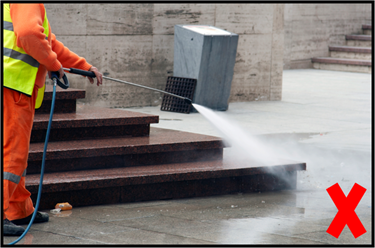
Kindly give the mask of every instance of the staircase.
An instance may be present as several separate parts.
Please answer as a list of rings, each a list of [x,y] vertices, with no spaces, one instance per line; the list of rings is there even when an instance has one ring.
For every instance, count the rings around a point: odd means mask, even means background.
[[[258,165],[253,161],[235,162],[223,159],[223,143],[220,138],[197,134],[150,127],[151,123],[158,123],[158,116],[121,110],[92,107],[76,104],[76,100],[85,97],[85,91],[74,89],[63,90],[58,87],[56,97],[55,111],[47,151],[41,204],[39,209],[50,209],[60,202],[68,202],[74,207],[91,205],[120,203],[151,200],[204,196],[242,192],[288,189],[296,187],[296,171],[306,169],[306,164],[290,161],[283,161],[278,165],[266,168]],[[32,193],[31,197],[35,203],[39,184],[45,134],[47,129],[52,93],[52,86],[47,86],[43,106],[36,111],[30,144],[26,182],[27,189]]]
[[[330,57],[322,57],[312,58],[313,68],[317,69],[332,70],[354,72],[371,73],[372,63],[372,48],[371,50],[372,42],[372,25],[362,25],[362,34],[358,35],[346,35],[346,46],[329,46],[329,51]]]

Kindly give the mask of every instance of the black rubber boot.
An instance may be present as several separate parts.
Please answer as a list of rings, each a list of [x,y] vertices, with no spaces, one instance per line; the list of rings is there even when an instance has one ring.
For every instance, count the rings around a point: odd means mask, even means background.
[[[33,223],[40,223],[47,222],[49,221],[49,217],[48,213],[41,212],[37,212]],[[20,225],[29,224],[32,217],[32,214],[22,219],[12,220],[11,222],[17,225]]]
[[[16,225],[7,219],[3,220],[3,235],[6,236],[18,236],[22,235],[22,233],[26,230],[23,227],[19,226]]]

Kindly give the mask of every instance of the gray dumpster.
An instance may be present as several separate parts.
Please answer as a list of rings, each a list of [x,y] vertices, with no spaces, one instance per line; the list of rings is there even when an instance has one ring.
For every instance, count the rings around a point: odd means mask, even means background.
[[[174,36],[174,61],[173,76],[180,77],[193,78],[197,80],[193,102],[212,109],[217,110],[224,111],[228,109],[228,104],[230,93],[238,41],[238,35],[209,25],[175,25]]]

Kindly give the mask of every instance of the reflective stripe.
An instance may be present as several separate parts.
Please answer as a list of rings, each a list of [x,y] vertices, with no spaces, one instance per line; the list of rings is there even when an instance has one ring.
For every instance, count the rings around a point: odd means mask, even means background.
[[[11,23],[13,22],[3,21],[3,29],[10,31],[13,31],[14,33],[13,24],[14,23]],[[45,39],[48,40],[48,36],[46,36]]]
[[[22,177],[25,177],[26,175],[26,169],[25,169],[22,175]]]
[[[9,172],[4,172],[4,174],[2,175],[4,175],[3,179],[5,180],[9,180],[10,181],[17,184],[20,182],[21,178],[21,177]]]
[[[13,23],[7,21],[3,21],[3,25],[5,30],[14,31],[13,28]]]
[[[31,95],[33,91],[39,67],[39,63],[22,48],[17,46],[17,37],[15,33],[16,28],[12,21],[9,4],[3,4],[3,86],[19,92],[21,92],[27,95]],[[44,29],[43,34],[44,32],[47,42],[50,46],[52,42],[48,42],[49,32],[49,24],[46,11],[44,11],[44,21],[42,25]]]
[[[34,67],[38,68],[39,66],[39,62],[29,55],[28,54],[24,54],[8,48],[3,47],[3,55],[7,56],[11,58],[20,60]]]

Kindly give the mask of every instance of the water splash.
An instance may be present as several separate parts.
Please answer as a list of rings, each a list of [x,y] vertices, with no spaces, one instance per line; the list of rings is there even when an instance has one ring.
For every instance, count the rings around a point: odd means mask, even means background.
[[[236,153],[238,159],[248,159],[255,160],[260,163],[264,165],[276,165],[280,160],[270,155],[269,149],[265,146],[254,136],[250,136],[246,133],[239,127],[225,119],[220,116],[210,109],[197,104],[193,103],[194,108],[201,114],[222,134],[222,138],[230,144],[232,148]]]

